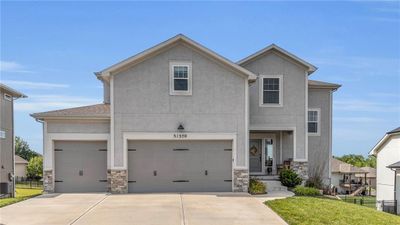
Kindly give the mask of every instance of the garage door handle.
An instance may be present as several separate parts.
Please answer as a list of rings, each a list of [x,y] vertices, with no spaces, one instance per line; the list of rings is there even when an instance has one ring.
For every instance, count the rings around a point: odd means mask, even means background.
[[[56,183],[63,182],[62,180],[55,180]]]
[[[157,176],[157,171],[155,171],[157,170],[153,171],[153,175],[156,176]]]
[[[172,182],[189,182],[189,180],[175,180]]]
[[[208,171],[206,169],[205,171],[205,175],[207,176],[208,175]]]
[[[107,180],[99,180],[99,182],[107,182]]]
[[[232,180],[224,180],[224,182],[232,182]]]

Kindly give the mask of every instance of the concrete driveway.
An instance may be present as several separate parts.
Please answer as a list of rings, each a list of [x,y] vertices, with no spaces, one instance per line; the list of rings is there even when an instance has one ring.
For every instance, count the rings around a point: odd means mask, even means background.
[[[70,224],[94,224],[98,225],[105,224],[117,224],[164,225],[168,224],[177,225],[222,225],[226,224],[232,225],[236,224],[240,225],[267,224],[271,225],[286,224],[284,221],[258,199],[244,194],[221,193],[221,194],[212,193],[192,194],[188,193],[182,194],[134,194],[118,195],[96,194],[50,194],[37,197],[9,206],[0,209],[0,224],[22,224],[26,225],[35,224],[45,225]]]

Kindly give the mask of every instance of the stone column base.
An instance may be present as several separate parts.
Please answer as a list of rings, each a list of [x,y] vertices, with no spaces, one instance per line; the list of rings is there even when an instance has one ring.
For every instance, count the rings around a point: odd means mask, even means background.
[[[292,161],[290,167],[292,169],[303,179],[303,183],[309,178],[308,173],[308,162],[306,162]]]
[[[107,173],[108,188],[108,192],[115,194],[123,194],[128,193],[128,179],[127,170],[108,170]]]
[[[53,193],[55,188],[54,185],[53,170],[44,170],[43,173],[43,178],[44,192],[47,193]]]
[[[233,187],[233,191],[236,192],[248,192],[249,182],[249,171],[246,169],[234,169],[234,174]]]

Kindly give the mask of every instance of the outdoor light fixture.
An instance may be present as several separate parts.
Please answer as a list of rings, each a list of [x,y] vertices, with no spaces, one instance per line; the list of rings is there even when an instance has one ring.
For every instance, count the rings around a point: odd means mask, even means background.
[[[179,124],[178,128],[176,129],[180,132],[183,132],[185,128],[184,128],[183,124]]]

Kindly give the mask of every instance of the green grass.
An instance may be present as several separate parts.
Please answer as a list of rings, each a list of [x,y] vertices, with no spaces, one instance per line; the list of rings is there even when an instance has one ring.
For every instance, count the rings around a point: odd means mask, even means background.
[[[400,217],[398,216],[382,212],[366,207],[348,203],[338,200],[325,198],[309,197],[292,197],[290,198],[275,200],[266,202],[267,205],[276,212],[290,225],[359,225],[363,225],[370,224],[377,225],[400,224]]]
[[[8,205],[13,204],[17,202],[22,201],[41,194],[42,192],[42,190],[38,189],[29,189],[17,188],[16,191],[16,197],[14,198],[6,198],[0,199],[0,208]]]

